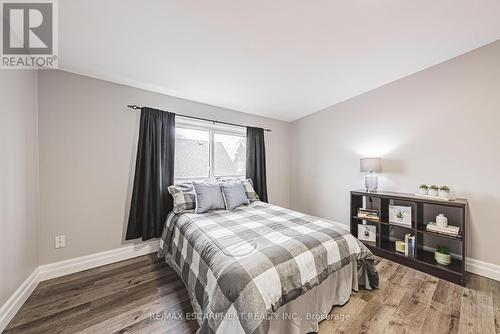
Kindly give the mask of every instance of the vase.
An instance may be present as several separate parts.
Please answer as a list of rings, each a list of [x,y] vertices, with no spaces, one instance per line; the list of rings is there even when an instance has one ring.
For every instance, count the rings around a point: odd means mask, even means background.
[[[436,226],[439,227],[445,228],[448,227],[448,218],[443,215],[445,214],[439,214],[436,218]]]
[[[449,265],[451,262],[451,258],[450,254],[445,254],[435,251],[435,261],[442,265]]]
[[[428,195],[428,189],[424,188],[419,188],[418,193],[422,195]]]
[[[429,189],[428,191],[428,195],[431,196],[438,196],[438,190],[434,189]]]

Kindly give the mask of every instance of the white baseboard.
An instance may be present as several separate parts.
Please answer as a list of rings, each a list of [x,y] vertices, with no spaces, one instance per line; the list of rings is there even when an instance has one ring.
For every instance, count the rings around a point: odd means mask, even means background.
[[[471,273],[476,274],[482,276],[495,280],[500,281],[500,265],[498,265],[467,257],[466,260],[466,266],[465,271]],[[428,246],[424,246],[424,250],[433,252],[435,248]],[[461,254],[450,253],[452,258],[460,258]]]
[[[472,273],[483,276],[487,277],[494,280],[500,281],[500,265],[498,265],[486,262],[471,258],[467,258],[466,265],[466,271]]]
[[[130,245],[111,250],[88,255],[44,265],[37,267],[27,279],[20,286],[0,309],[0,332],[2,332],[37,286],[42,281],[93,268],[101,266],[156,252],[159,248],[159,240]]]
[[[97,253],[57,262],[39,266],[39,279],[42,281],[62,276],[81,271],[112,263],[144,255],[155,252],[159,249],[159,240],[155,240],[147,242],[131,245]]]
[[[38,266],[31,274],[18,288],[10,297],[6,302],[0,309],[0,332],[4,332],[3,331],[11,320],[31,294],[39,283],[38,274]]]

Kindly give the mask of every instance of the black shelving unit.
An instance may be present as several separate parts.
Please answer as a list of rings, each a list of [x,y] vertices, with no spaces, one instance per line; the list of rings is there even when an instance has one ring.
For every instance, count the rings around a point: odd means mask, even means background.
[[[447,201],[422,197],[410,194],[391,192],[379,192],[373,193],[360,190],[351,192],[351,233],[357,238],[358,224],[376,225],[376,242],[362,241],[374,254],[443,279],[459,284],[464,286],[466,250],[466,227],[468,223],[468,204],[466,199],[458,199],[451,201]],[[429,231],[427,231],[425,225],[435,217],[436,213],[445,213],[449,219],[449,225],[460,226],[460,234],[456,237]],[[389,205],[412,206],[411,226],[389,222]],[[409,233],[415,236],[416,252],[414,256],[408,256],[395,251],[395,239],[394,235],[403,235]],[[434,260],[434,250],[437,245],[449,245],[452,255],[452,262],[447,266],[439,264]],[[380,220],[370,220],[357,217],[358,208],[379,210]]]

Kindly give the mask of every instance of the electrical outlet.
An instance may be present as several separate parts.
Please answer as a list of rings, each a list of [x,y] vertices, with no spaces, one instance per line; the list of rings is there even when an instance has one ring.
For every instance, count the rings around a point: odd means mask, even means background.
[[[65,246],[65,235],[58,235],[60,236],[55,236],[55,247],[56,249],[60,248],[64,248]]]

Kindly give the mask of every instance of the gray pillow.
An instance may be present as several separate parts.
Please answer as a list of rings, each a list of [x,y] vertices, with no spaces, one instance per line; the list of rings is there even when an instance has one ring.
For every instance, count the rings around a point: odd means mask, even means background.
[[[225,209],[225,205],[222,193],[219,184],[209,183],[193,183],[195,193],[196,203],[195,213],[203,213],[209,211],[207,210]]]
[[[228,210],[232,210],[242,205],[246,205],[250,203],[249,199],[247,197],[243,183],[239,182],[235,183],[225,183],[221,184],[221,187],[225,203],[226,209]]]
[[[246,195],[250,202],[258,201],[259,199],[259,198],[253,187],[253,183],[251,179],[246,179],[241,181],[244,186],[245,191]]]
[[[193,211],[195,208],[195,194],[192,182],[187,182],[185,183],[181,183],[173,185],[168,187],[168,191],[169,191],[173,198],[173,213],[178,214],[185,212]]]

